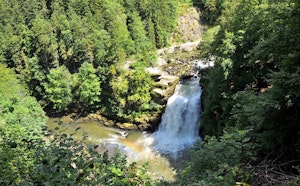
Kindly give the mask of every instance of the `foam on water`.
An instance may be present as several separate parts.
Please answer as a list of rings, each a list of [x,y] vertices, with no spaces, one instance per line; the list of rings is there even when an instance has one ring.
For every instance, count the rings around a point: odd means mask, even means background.
[[[174,93],[168,100],[166,108],[164,113],[158,130],[150,136],[148,137],[147,142],[150,146],[151,144],[155,150],[164,154],[171,154],[175,155],[179,152],[193,145],[199,137],[198,136],[200,112],[201,104],[200,105],[201,97],[201,89],[198,78],[194,78],[192,79],[177,85]]]

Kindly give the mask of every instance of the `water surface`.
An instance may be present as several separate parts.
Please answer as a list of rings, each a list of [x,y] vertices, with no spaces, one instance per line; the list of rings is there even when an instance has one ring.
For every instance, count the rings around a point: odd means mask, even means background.
[[[158,179],[162,178],[167,181],[173,181],[175,178],[176,172],[170,162],[169,159],[159,153],[154,151],[150,145],[146,143],[147,138],[151,135],[144,132],[136,131],[126,131],[114,128],[107,127],[100,123],[96,121],[72,123],[64,123],[60,122],[58,118],[50,118],[47,123],[49,129],[54,129],[58,126],[60,132],[62,130],[67,134],[71,134],[75,133],[74,138],[80,140],[85,133],[88,137],[87,141],[91,143],[99,145],[101,147],[100,151],[104,152],[108,149],[109,154],[113,154],[117,147],[121,153],[126,155],[129,162],[136,162],[140,165],[142,165],[148,161],[149,167],[149,171],[152,175],[151,178]],[[81,128],[76,131],[79,126]]]

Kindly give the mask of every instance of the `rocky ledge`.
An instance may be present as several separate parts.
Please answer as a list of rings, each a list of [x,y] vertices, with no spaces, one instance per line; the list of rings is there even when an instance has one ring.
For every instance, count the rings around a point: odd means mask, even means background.
[[[152,99],[153,99],[155,103],[162,105],[166,104],[166,103],[168,99],[174,92],[176,86],[179,81],[179,77],[178,76],[170,75],[166,72],[157,67],[155,68],[151,67],[153,68],[148,68],[146,69],[149,74],[151,75],[155,82],[156,82],[155,87],[152,91]]]

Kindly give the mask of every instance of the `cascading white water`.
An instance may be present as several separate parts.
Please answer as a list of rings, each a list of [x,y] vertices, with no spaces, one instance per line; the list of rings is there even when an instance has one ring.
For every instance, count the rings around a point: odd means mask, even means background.
[[[167,105],[158,130],[150,136],[153,140],[152,144],[155,150],[165,154],[175,154],[180,151],[194,144],[198,138],[198,124],[200,116],[201,87],[200,87],[198,78],[192,78],[191,80],[187,80],[184,82],[176,86],[174,94],[168,99]]]
[[[99,145],[98,151],[101,152],[108,151],[110,155],[114,154],[116,148],[119,149],[122,154],[125,154],[130,162],[137,162],[141,165],[146,162],[149,162],[149,170],[152,174],[153,181],[162,178],[168,181],[174,181],[176,173],[173,167],[174,166],[167,157],[160,154],[167,154],[177,158],[178,152],[192,145],[196,142],[198,134],[198,123],[200,115],[200,103],[201,89],[199,85],[199,79],[195,78],[177,85],[174,94],[168,100],[167,106],[163,115],[158,131],[152,134],[124,131],[105,127],[96,122],[86,123],[67,124],[63,126],[69,129],[63,131],[73,134],[77,127],[81,127],[88,134],[90,142],[94,143]],[[52,129],[58,127],[63,127],[56,122],[50,119],[48,124]],[[77,133],[80,140],[82,136],[81,133]]]

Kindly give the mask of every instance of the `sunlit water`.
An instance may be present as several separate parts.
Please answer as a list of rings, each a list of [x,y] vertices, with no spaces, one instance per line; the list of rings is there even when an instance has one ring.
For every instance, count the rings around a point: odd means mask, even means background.
[[[163,115],[159,128],[155,133],[150,136],[148,140],[154,149],[164,154],[169,154],[174,157],[178,156],[178,153],[185,149],[186,149],[193,145],[196,141],[201,139],[198,136],[199,127],[198,123],[200,118],[201,96],[201,88],[199,85],[199,78],[192,78],[192,79],[181,83],[177,85],[174,94],[168,99],[167,106]]]
[[[59,119],[52,119],[54,118],[48,120],[48,125],[49,129],[53,129],[59,127],[58,131],[63,130],[67,134],[71,134],[75,133],[74,137],[80,140],[85,133],[88,137],[87,141],[91,143],[96,144],[100,146],[99,151],[102,152],[108,151],[111,156],[117,148],[121,153],[126,155],[129,162],[137,162],[140,166],[147,162],[149,171],[152,175],[151,177],[156,180],[159,179],[163,179],[167,181],[174,181],[176,174],[175,168],[171,164],[169,159],[159,153],[154,151],[151,147],[143,142],[150,134],[140,132],[136,131],[125,131],[113,128],[106,127],[100,123],[95,121],[88,122],[82,123],[61,123],[59,126]],[[75,131],[78,127],[82,127],[79,130]]]
[[[190,147],[199,139],[198,134],[198,125],[200,113],[200,103],[201,89],[199,85],[199,79],[195,78],[194,79],[178,84],[173,95],[168,99],[167,106],[162,118],[158,131],[152,134],[148,134],[144,132],[132,131],[124,131],[119,129],[106,127],[100,123],[93,121],[85,123],[75,123],[58,125],[60,119],[49,119],[48,124],[49,128],[52,129],[58,127],[66,133],[69,134],[76,133],[75,137],[79,139],[86,133],[88,137],[88,142],[99,145],[100,147],[99,151],[104,153],[107,149],[111,156],[117,148],[121,153],[126,155],[129,162],[137,162],[140,166],[148,161],[149,171],[152,175],[151,178],[156,179],[163,179],[166,181],[174,181],[176,174],[174,167],[181,161],[182,161],[184,152]],[[80,130],[76,130],[79,126]]]

